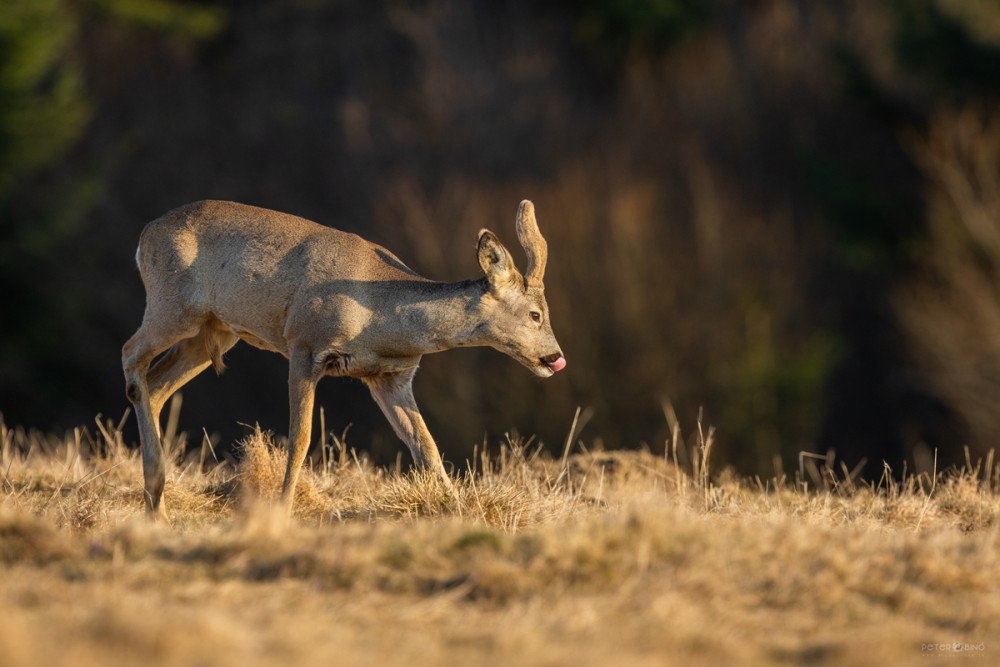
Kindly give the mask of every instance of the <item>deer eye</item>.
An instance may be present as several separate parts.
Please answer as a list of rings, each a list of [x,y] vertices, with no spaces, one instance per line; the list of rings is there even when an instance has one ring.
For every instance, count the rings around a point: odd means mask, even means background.
[[[541,322],[541,314],[537,311],[531,311],[530,316],[533,321],[537,323]]]

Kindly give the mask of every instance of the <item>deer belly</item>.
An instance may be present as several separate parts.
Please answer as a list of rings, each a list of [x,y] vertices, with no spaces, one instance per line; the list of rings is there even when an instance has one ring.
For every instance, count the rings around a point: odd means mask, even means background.
[[[236,335],[245,342],[255,347],[266,351],[275,352],[283,354],[282,350],[262,339],[253,335],[248,332],[235,331]]]
[[[223,322],[226,328],[242,340],[252,346],[266,351],[275,352],[287,356],[286,351],[278,346],[238,325],[234,325],[228,322]]]

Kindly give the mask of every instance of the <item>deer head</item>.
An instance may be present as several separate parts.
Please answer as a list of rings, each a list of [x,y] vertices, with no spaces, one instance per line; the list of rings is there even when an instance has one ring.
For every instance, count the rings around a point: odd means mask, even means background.
[[[480,304],[484,322],[482,328],[487,344],[515,359],[541,377],[548,377],[567,366],[552,330],[544,292],[543,279],[547,257],[547,245],[539,230],[535,217],[533,204],[526,200],[521,202],[517,213],[516,226],[517,235],[527,257],[527,271],[523,276],[516,268],[511,255],[492,231],[480,230],[477,253],[479,262],[486,276],[488,288]]]

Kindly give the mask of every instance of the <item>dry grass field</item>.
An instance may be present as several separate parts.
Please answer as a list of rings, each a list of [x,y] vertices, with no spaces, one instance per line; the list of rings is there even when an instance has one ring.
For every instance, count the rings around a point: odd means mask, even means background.
[[[497,458],[481,457],[459,473],[453,496],[425,475],[374,468],[335,438],[302,481],[293,521],[272,507],[283,470],[283,454],[267,433],[250,433],[238,463],[216,463],[208,447],[172,466],[166,494],[172,526],[151,525],[141,516],[141,465],[137,453],[125,447],[113,423],[91,433],[80,429],[59,438],[0,426],[0,662],[7,667],[46,665],[273,665],[344,664],[396,665],[751,665],[1000,664],[1000,469],[989,461],[935,474],[864,485],[834,466],[810,467],[807,484],[775,480],[741,480],[709,470],[711,438],[695,435],[679,466],[653,454],[586,452],[578,445],[556,460],[514,441]]]

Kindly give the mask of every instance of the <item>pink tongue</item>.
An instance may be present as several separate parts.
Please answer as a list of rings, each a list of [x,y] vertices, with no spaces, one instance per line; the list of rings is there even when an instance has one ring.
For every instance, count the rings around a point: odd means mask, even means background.
[[[564,357],[561,356],[553,362],[548,364],[549,368],[554,372],[557,372],[561,370],[565,367],[567,363]]]

